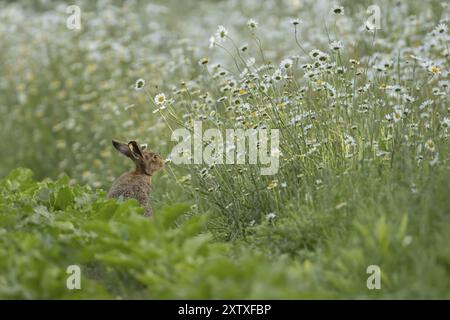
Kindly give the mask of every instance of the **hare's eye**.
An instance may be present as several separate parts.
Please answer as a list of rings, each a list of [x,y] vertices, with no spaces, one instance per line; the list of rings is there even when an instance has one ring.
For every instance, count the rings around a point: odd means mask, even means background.
[[[156,154],[154,155],[153,155],[152,159],[153,157],[153,161],[156,161],[158,159],[158,155]]]

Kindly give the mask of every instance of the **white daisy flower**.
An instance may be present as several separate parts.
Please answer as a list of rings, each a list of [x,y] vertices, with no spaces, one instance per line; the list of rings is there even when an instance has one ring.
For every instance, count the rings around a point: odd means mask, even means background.
[[[317,59],[322,53],[321,51],[317,49],[313,49],[309,54],[312,59]]]
[[[145,85],[145,80],[143,79],[138,79],[135,84],[135,90],[139,91],[142,90]]]
[[[439,86],[440,86],[445,89],[446,89],[450,88],[450,82],[447,80],[441,80],[438,82]]]
[[[280,68],[284,69],[288,69],[292,67],[293,63],[293,60],[288,58],[283,60],[282,60],[280,64]]]
[[[276,214],[274,212],[270,212],[272,213],[269,213],[266,215],[266,219],[269,221],[274,220],[276,218]]]
[[[340,41],[332,41],[329,46],[331,50],[336,51],[338,51],[345,47],[344,46],[343,42],[339,40]]]
[[[446,117],[445,116],[441,123],[442,125],[448,128],[450,128],[450,118]]]
[[[203,58],[199,60],[199,65],[204,65],[208,64],[209,61],[208,58]]]
[[[439,74],[441,73],[441,69],[436,65],[435,64],[431,64],[427,69],[428,69],[429,73],[434,74],[434,75]]]
[[[344,8],[343,6],[339,6],[335,5],[332,9],[332,13],[335,15],[344,15]]]
[[[228,32],[226,28],[223,25],[219,25],[215,35],[218,40],[220,40],[224,41],[228,34]]]
[[[419,105],[419,109],[422,110],[426,108],[428,106],[433,104],[433,100],[426,100]]]
[[[282,80],[282,73],[280,69],[277,69],[272,76],[272,79],[277,82],[281,80]]]
[[[247,22],[247,26],[252,30],[256,29],[257,28],[258,28],[259,23],[253,19],[251,19]]]
[[[209,39],[209,48],[211,48],[215,47],[216,43],[216,38],[213,36],[212,35]]]
[[[425,142],[425,146],[429,151],[434,152],[436,150],[436,146],[434,142],[430,139],[429,139]]]
[[[397,122],[401,120],[402,118],[402,114],[400,110],[395,110],[392,115],[392,120],[393,118],[394,122]]]
[[[447,33],[448,29],[447,25],[443,23],[441,23],[435,28],[435,32],[438,34],[443,34]]]
[[[160,106],[165,104],[167,100],[166,101],[166,97],[164,93],[160,93],[155,96],[154,101],[156,105]]]
[[[253,57],[251,57],[247,59],[246,62],[246,66],[249,67],[254,65],[256,61],[257,60]]]
[[[328,54],[321,52],[317,58],[317,60],[323,63],[327,62],[330,58],[330,56]]]
[[[294,18],[290,20],[290,23],[295,26],[300,25],[298,24],[303,24],[303,21],[301,19],[297,18]]]

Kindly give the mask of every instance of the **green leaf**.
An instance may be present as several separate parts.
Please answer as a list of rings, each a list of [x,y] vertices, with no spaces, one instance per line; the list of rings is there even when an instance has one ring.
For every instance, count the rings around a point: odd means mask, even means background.
[[[26,190],[29,186],[33,184],[33,173],[31,170],[22,168],[17,168],[10,172],[10,173],[2,183],[7,188],[12,191],[21,191]]]
[[[74,195],[72,191],[69,187],[62,187],[58,192],[55,200],[54,207],[57,210],[63,210],[65,209],[73,203],[74,199]]]
[[[173,226],[176,220],[182,215],[188,211],[189,207],[188,205],[182,204],[178,204],[169,207],[165,207],[161,212],[155,214],[155,218],[161,225],[164,229],[167,229]]]
[[[67,221],[57,221],[53,223],[53,227],[62,231],[72,231],[75,229],[73,224],[71,222]]]
[[[48,211],[47,207],[43,206],[44,205],[40,205],[34,208],[34,212],[48,219],[50,219],[52,216],[50,212]]]
[[[201,234],[199,235],[186,240],[183,244],[183,251],[188,255],[196,255],[202,248],[206,246],[207,243],[211,241],[213,235],[209,234]]]
[[[133,199],[131,199],[119,204],[114,213],[113,218],[119,220],[124,218],[128,218],[137,211],[143,211],[143,209],[139,207],[137,200]]]
[[[94,215],[96,219],[107,220],[111,219],[111,218],[115,213],[115,211],[118,206],[117,202],[113,199],[106,202],[95,208],[96,209]]]

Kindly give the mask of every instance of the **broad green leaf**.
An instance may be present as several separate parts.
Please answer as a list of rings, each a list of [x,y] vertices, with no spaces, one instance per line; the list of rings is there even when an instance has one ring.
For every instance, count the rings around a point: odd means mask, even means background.
[[[74,199],[74,195],[70,187],[62,187],[62,188],[58,190],[55,201],[54,206],[55,210],[63,210],[67,208],[69,206],[73,204]]]
[[[164,229],[166,229],[172,227],[176,220],[185,213],[186,213],[190,206],[182,204],[178,204],[163,208],[163,210],[162,211],[155,214],[155,220],[157,220],[161,225]]]

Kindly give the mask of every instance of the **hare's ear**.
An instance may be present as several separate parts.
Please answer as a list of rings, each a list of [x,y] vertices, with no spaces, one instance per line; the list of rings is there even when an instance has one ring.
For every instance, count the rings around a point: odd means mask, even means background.
[[[128,148],[130,149],[132,157],[133,157],[136,159],[141,159],[143,158],[143,154],[141,148],[136,141],[130,141],[128,144]]]
[[[130,158],[132,158],[131,150],[130,149],[128,144],[120,142],[116,140],[112,140],[112,143],[115,148],[121,153],[126,156]]]

